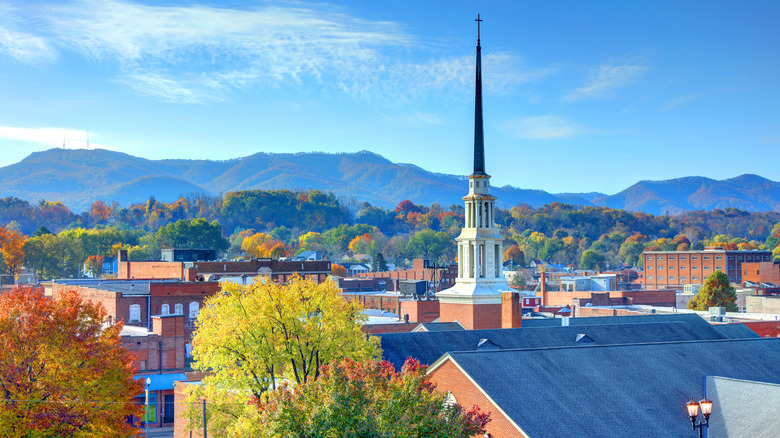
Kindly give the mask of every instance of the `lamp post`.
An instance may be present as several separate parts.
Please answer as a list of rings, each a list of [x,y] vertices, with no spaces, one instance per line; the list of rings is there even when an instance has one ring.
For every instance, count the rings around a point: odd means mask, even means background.
[[[149,387],[151,383],[151,380],[148,376],[145,382],[146,386],[145,387],[145,416],[144,420],[145,430],[145,435],[149,436],[148,435],[148,431],[149,409]]]
[[[708,420],[712,411],[712,401],[705,398],[696,403],[692,398],[686,405],[689,417],[692,423],[692,430],[699,430],[699,438],[703,438],[703,429],[708,427]],[[704,418],[704,422],[696,422],[700,408]]]

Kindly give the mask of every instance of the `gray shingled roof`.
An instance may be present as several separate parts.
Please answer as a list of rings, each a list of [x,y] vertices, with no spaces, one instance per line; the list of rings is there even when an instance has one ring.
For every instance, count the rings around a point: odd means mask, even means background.
[[[694,437],[684,404],[691,398],[702,398],[703,376],[716,376],[780,384],[780,339],[724,340],[625,345],[599,345],[521,350],[492,350],[450,353],[450,357],[531,437],[623,437],[628,436],[651,437]]]
[[[460,324],[456,322],[432,322],[430,323],[421,323],[412,331],[425,331],[429,332],[452,331],[462,331],[466,329]]]
[[[595,325],[580,325],[540,327],[528,327],[508,329],[398,333],[384,334],[380,336],[384,359],[390,361],[399,370],[407,356],[417,358],[424,364],[431,364],[448,351],[466,351],[475,350],[481,339],[487,339],[502,349],[533,348],[618,344],[719,339],[727,338],[698,316],[694,318],[678,318],[674,315],[654,317],[645,323],[597,324],[610,318],[576,318],[580,320],[591,320]],[[576,343],[578,335],[585,335],[593,341]]]

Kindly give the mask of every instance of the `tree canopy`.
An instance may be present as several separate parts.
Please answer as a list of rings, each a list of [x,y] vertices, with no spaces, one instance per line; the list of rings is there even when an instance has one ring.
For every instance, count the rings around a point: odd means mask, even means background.
[[[707,310],[711,307],[725,307],[726,311],[733,312],[739,311],[736,304],[736,292],[734,287],[730,284],[726,274],[718,270],[714,272],[707,278],[697,294],[688,303],[687,308],[697,310]]]
[[[5,437],[49,437],[62,436],[85,437],[130,437],[136,435],[137,430],[126,424],[125,415],[140,415],[140,409],[132,401],[135,396],[143,392],[143,383],[133,379],[132,360],[127,350],[120,343],[121,323],[104,328],[103,323],[106,313],[102,306],[81,300],[75,292],[67,292],[57,299],[47,299],[40,289],[18,288],[0,295],[0,390],[6,401],[0,405],[0,429]]]
[[[362,360],[378,355],[378,343],[375,337],[367,338],[360,328],[365,319],[361,305],[356,301],[344,302],[335,284],[331,282],[318,283],[295,276],[284,286],[265,278],[248,285],[225,283],[222,293],[207,299],[197,318],[197,328],[193,340],[194,369],[212,372],[190,396],[195,400],[202,395],[209,399],[209,424],[226,436],[239,433],[257,414],[245,404],[251,397],[259,398],[267,391],[275,388],[282,379],[303,383],[317,379],[321,365],[347,357]],[[196,406],[188,415],[197,427],[200,416]]]
[[[295,438],[316,437],[405,438],[465,438],[484,433],[490,416],[475,407],[466,412],[460,405],[447,403],[447,396],[438,392],[426,373],[427,367],[420,365],[419,361],[409,358],[398,373],[389,362],[373,360],[360,363],[349,359],[323,366],[321,378],[296,387],[281,387],[263,399],[252,399],[260,413],[255,436],[268,437],[282,436]]]

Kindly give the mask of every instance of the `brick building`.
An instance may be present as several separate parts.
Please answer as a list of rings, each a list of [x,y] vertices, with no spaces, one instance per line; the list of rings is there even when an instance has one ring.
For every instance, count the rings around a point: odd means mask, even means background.
[[[726,250],[716,247],[711,247],[701,251],[645,251],[642,255],[645,269],[644,284],[644,289],[658,289],[669,288],[682,289],[685,284],[702,284],[704,280],[717,270],[724,272],[732,283],[742,283],[743,269],[743,263],[767,262],[772,260],[771,251],[755,250],[748,251]]]
[[[273,281],[284,283],[296,274],[320,283],[326,280],[331,273],[330,261],[314,261],[306,260],[302,261],[282,260],[267,258],[244,261],[150,261],[136,262],[127,260],[127,254],[126,250],[120,250],[118,256],[118,271],[117,278],[122,279],[177,279],[187,281],[209,281],[226,280],[245,284],[258,276],[269,276]]]
[[[196,317],[205,299],[217,293],[221,286],[219,282],[186,282],[179,280],[113,280],[79,279],[77,280],[54,280],[47,288],[51,287],[51,295],[56,298],[63,290],[74,290],[83,298],[101,303],[106,309],[109,322],[124,321],[125,325],[152,328],[152,315],[184,315],[184,330],[189,338],[195,326],[191,320]]]
[[[186,348],[188,337],[185,331],[185,315],[152,316],[152,330],[135,326],[125,326],[120,334],[122,343],[130,352],[133,358],[133,368],[137,370],[136,379],[150,380],[149,388],[150,390],[148,427],[172,427],[175,415],[173,386],[175,381],[187,380]],[[134,401],[138,404],[144,404],[145,396],[140,394]],[[130,420],[132,424],[143,424],[141,418],[134,418]]]
[[[743,283],[751,282],[759,285],[767,283],[780,286],[780,263],[777,263],[769,261],[763,261],[759,262],[745,262],[742,266],[742,279]]]
[[[386,281],[385,290],[398,291],[401,280],[423,280],[428,282],[432,291],[437,292],[450,287],[455,284],[458,272],[458,264],[453,264],[449,265],[444,268],[438,267],[434,267],[429,260],[419,259],[414,259],[411,269],[391,271],[373,272],[369,272],[357,274],[358,277],[365,278],[372,278]]]

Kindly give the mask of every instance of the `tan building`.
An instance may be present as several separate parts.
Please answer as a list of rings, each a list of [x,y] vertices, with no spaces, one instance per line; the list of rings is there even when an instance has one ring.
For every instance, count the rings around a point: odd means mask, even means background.
[[[645,251],[642,255],[644,263],[645,274],[644,289],[661,289],[670,288],[681,289],[687,284],[701,284],[714,272],[719,270],[727,274],[730,282],[737,283],[742,283],[742,264],[746,263],[771,261],[771,251],[755,250],[750,251],[724,250],[713,246],[702,251]]]

